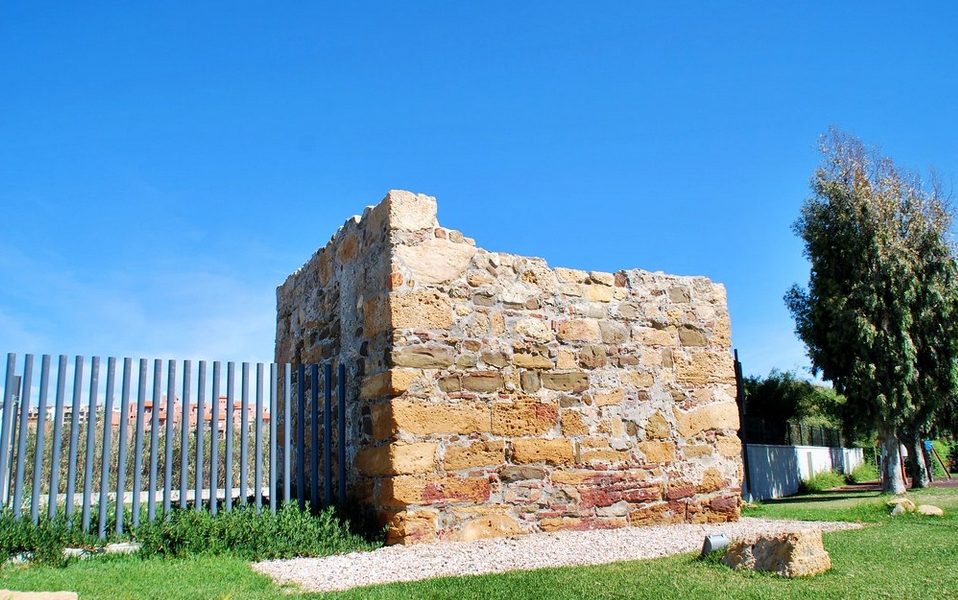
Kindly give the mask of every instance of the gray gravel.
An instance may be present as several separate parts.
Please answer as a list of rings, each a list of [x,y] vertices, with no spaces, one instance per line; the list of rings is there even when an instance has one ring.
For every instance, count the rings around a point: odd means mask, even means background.
[[[676,525],[623,528],[619,529],[533,534],[468,542],[442,542],[409,546],[392,546],[370,551],[316,558],[267,561],[254,564],[254,569],[271,577],[279,584],[294,584],[304,591],[331,591],[391,582],[419,580],[443,576],[473,575],[561,566],[588,565],[653,558],[683,553],[700,551],[706,535],[722,533],[734,540],[759,533],[794,531],[811,527],[827,531],[860,528],[852,523],[790,521],[743,518],[739,522],[709,525]]]

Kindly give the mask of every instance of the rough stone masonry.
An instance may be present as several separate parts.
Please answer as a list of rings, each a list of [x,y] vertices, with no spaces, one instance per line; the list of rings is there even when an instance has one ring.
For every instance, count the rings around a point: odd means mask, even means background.
[[[380,204],[347,221],[327,244],[277,290],[276,362],[306,363],[336,358],[347,365],[346,456],[350,497],[372,507],[389,528],[389,543],[412,543],[442,539],[463,540],[546,531],[606,528],[651,524],[737,521],[742,469],[728,311],[724,287],[703,277],[681,277],[633,269],[610,273],[549,267],[544,260],[477,249],[473,240],[439,225],[434,197],[392,190]]]

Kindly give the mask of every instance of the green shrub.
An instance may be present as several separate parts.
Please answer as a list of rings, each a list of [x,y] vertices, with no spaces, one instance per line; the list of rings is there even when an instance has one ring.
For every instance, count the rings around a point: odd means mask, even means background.
[[[275,515],[268,511],[257,512],[253,507],[244,507],[212,516],[209,512],[186,509],[175,509],[167,519],[141,525],[133,534],[142,545],[141,555],[148,556],[183,557],[210,554],[214,555],[227,554],[250,560],[326,555],[361,549],[370,549],[381,544],[381,540],[371,540],[350,532],[348,523],[338,518],[331,507],[314,516],[308,510],[300,510],[294,502],[280,508]]]
[[[943,460],[949,465],[949,469],[953,471],[955,467],[951,460],[952,454],[956,452],[957,444],[949,444],[939,440],[933,440],[932,444],[938,455]],[[944,469],[934,454],[928,457],[932,463],[934,469],[933,474],[936,479],[943,478],[947,476]]]
[[[852,472],[845,475],[846,482],[850,484],[857,484],[874,481],[879,479],[880,475],[875,465],[869,462],[863,462],[862,464],[855,468]]]
[[[32,563],[58,565],[65,565],[69,560],[63,553],[64,548],[70,547],[94,550],[105,544],[95,536],[82,532],[77,517],[69,521],[61,515],[53,519],[41,517],[35,525],[28,516],[15,517],[11,511],[5,510],[0,513],[0,558],[5,561],[22,554],[30,555]]]
[[[798,493],[804,494],[821,492],[844,484],[846,479],[840,474],[833,471],[824,471],[813,475],[809,480],[804,480],[800,483]]]

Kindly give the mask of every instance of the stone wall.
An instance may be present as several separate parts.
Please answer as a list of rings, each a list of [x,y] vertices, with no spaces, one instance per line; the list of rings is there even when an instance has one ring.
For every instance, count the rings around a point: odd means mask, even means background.
[[[663,523],[737,520],[742,465],[725,288],[702,277],[681,277],[635,270],[606,273],[549,267],[544,260],[485,251],[464,235],[438,226],[435,198],[393,190],[378,206],[347,222],[326,246],[278,289],[277,362],[297,362],[339,357],[350,367],[347,432],[350,495],[373,508],[390,527],[389,541],[407,543],[440,539],[465,539],[539,531],[604,528]]]

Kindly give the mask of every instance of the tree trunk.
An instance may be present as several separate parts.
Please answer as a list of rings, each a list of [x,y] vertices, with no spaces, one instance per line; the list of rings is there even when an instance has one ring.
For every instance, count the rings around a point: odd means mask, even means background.
[[[879,423],[878,428],[879,438],[882,450],[882,493],[904,494],[906,490],[901,467],[900,443],[894,426],[886,423]]]
[[[930,479],[925,458],[922,436],[916,431],[911,431],[905,440],[903,440],[908,450],[908,456],[907,463],[909,472],[912,478],[912,488],[925,488],[930,487]]]

